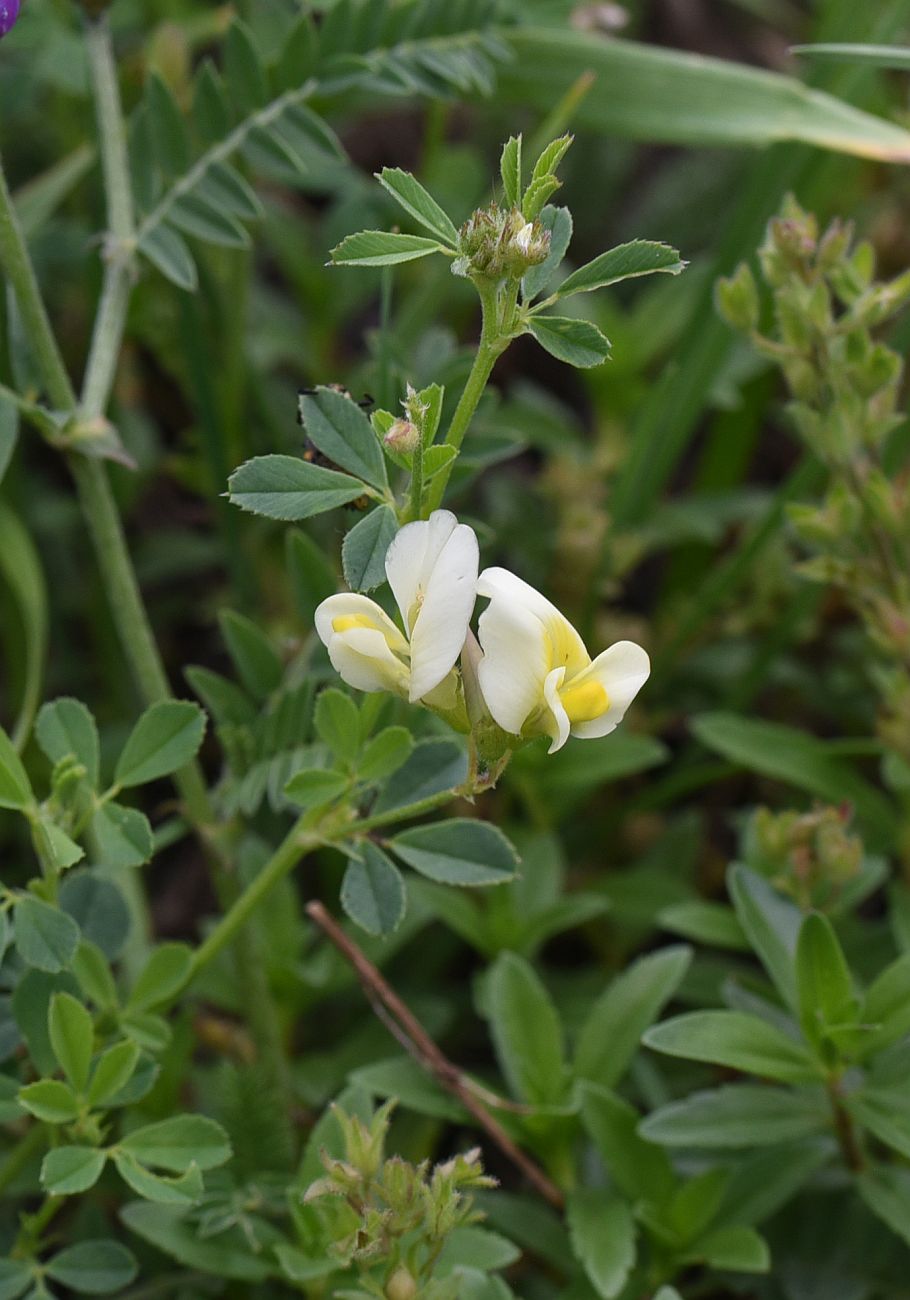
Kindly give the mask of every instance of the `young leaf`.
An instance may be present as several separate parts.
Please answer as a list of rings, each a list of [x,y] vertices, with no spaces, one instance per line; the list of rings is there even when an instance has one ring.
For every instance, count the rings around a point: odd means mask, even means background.
[[[435,881],[463,886],[484,886],[498,884],[515,877],[518,857],[512,845],[499,829],[491,824],[469,819],[452,819],[412,828],[399,834],[390,842],[395,854],[415,870]]]
[[[516,1098],[541,1105],[557,1104],[564,1099],[566,1080],[562,1024],[550,996],[529,964],[514,953],[502,953],[489,972],[488,997],[491,1029],[500,1065]]]
[[[446,251],[443,245],[437,241],[420,236],[371,230],[366,230],[345,237],[330,253],[332,264],[337,265],[376,267],[399,264],[421,258],[433,253]]]
[[[641,1036],[657,1017],[675,992],[691,961],[691,949],[679,945],[643,957],[616,978],[596,1002],[582,1028],[578,1039],[574,1069],[577,1077],[612,1087],[621,1079],[638,1048]]]
[[[398,168],[385,167],[376,176],[380,183],[416,221],[427,229],[443,243],[453,249],[458,248],[458,232],[447,214],[417,180],[413,175]]]
[[[727,1227],[717,1228],[706,1234],[690,1248],[685,1257],[689,1262],[704,1262],[716,1269],[750,1273],[765,1273],[769,1271],[771,1258],[767,1243],[753,1228],[741,1225],[732,1225]]]
[[[414,750],[414,742],[410,732],[403,726],[394,726],[384,729],[367,743],[357,763],[357,774],[359,779],[372,782],[384,779],[400,768]]]
[[[229,495],[231,501],[245,511],[281,521],[302,520],[349,503],[364,493],[364,484],[348,475],[286,455],[275,454],[256,457],[242,464],[229,478]]]
[[[574,137],[570,134],[565,134],[550,142],[542,151],[534,166],[531,179],[532,183],[545,177],[554,174],[563,158],[573,142]]]
[[[885,969],[868,988],[862,1019],[873,1028],[864,1048],[864,1055],[880,1050],[902,1038],[910,1029],[910,952],[905,952]]]
[[[50,1042],[57,1060],[68,1080],[77,1093],[82,1093],[87,1083],[94,1042],[94,1028],[91,1015],[77,999],[65,992],[57,992],[51,999],[48,1016],[48,1030]]]
[[[666,1205],[674,1193],[676,1178],[666,1153],[658,1146],[642,1137],[639,1132],[639,1114],[629,1103],[602,1087],[585,1083],[579,1086],[582,1122],[603,1159],[612,1180],[628,1199],[634,1202],[644,1200],[659,1206]]]
[[[299,399],[299,414],[308,436],[317,448],[337,466],[382,491],[388,486],[385,461],[380,444],[365,413],[348,395],[326,387],[318,387],[315,392],[302,394]]]
[[[0,808],[12,809],[16,810],[26,808],[33,800],[33,794],[29,780],[21,761],[7,734],[0,727]]]
[[[170,207],[168,220],[181,231],[205,242],[230,248],[248,248],[251,240],[244,227],[223,209],[223,205],[217,206],[200,191],[179,197]]]
[[[86,769],[87,779],[92,786],[96,786],[99,778],[99,742],[97,728],[91,712],[80,700],[64,697],[44,705],[38,713],[35,724],[35,736],[42,750],[53,764],[71,755],[77,759]]]
[[[139,1061],[139,1049],[134,1042],[123,1040],[108,1048],[99,1058],[93,1071],[87,1095],[87,1099],[92,1106],[102,1106],[120,1093],[133,1076]]]
[[[80,933],[78,925],[64,912],[34,897],[24,895],[16,904],[14,918],[14,936],[18,954],[26,964],[50,973],[59,972],[69,965],[79,943]]]
[[[302,808],[316,808],[332,802],[348,787],[350,778],[344,773],[333,769],[314,768],[303,770],[294,774],[285,785],[283,793],[291,802]]]
[[[193,292],[198,286],[198,275],[195,262],[183,238],[169,225],[161,223],[143,234],[138,243],[139,251],[169,280],[179,288]]]
[[[336,757],[345,763],[352,763],[360,750],[361,740],[361,728],[359,711],[352,698],[338,688],[331,687],[321,692],[317,699],[314,718],[315,731]]]
[[[813,1089],[786,1089],[748,1084],[737,1084],[695,1093],[651,1112],[640,1125],[640,1134],[652,1141],[671,1147],[731,1148],[773,1145],[827,1132],[830,1128],[830,1108],[822,1091]]]
[[[800,1005],[800,1019],[806,1038],[818,1044],[827,1026],[848,1024],[855,1016],[856,1006],[851,976],[841,947],[830,921],[820,913],[811,913],[804,919],[799,935],[796,958],[797,985]]]
[[[31,1114],[43,1121],[54,1124],[62,1124],[71,1122],[76,1119],[79,1111],[77,1099],[72,1089],[62,1081],[50,1079],[42,1079],[19,1090],[18,1099],[21,1105]]]
[[[168,1003],[186,984],[192,967],[192,952],[185,943],[164,943],[153,950],[131,991],[126,1005],[130,1012],[144,1012]]]
[[[238,99],[241,110],[245,113],[256,111],[268,98],[268,85],[261,58],[256,48],[252,34],[243,22],[235,18],[228,29],[224,50],[226,82],[234,96]]]
[[[224,609],[219,614],[219,625],[233,664],[245,688],[256,700],[263,702],[280,686],[284,676],[284,665],[280,655],[264,632],[251,620],[229,609]]]
[[[132,1130],[119,1142],[119,1149],[141,1162],[177,1173],[185,1172],[193,1165],[202,1170],[214,1168],[225,1163],[231,1157],[231,1147],[227,1135],[218,1123],[202,1115],[178,1115]]]
[[[48,1193],[55,1195],[72,1195],[87,1190],[96,1183],[104,1167],[106,1156],[104,1151],[82,1146],[71,1145],[54,1148],[45,1156],[41,1169],[41,1184]]]
[[[9,1259],[5,1261],[0,1260],[0,1300],[16,1300],[32,1287],[33,1280],[32,1271],[30,1264],[20,1260]]]
[[[500,170],[503,186],[504,204],[508,207],[518,207],[521,195],[522,181],[522,135],[510,137],[503,147],[500,164]]]
[[[681,260],[676,250],[664,244],[645,240],[635,240],[607,251],[569,275],[559,286],[556,297],[561,298],[578,293],[596,290],[626,279],[660,272],[678,275],[687,265]]]
[[[657,917],[659,925],[670,932],[709,946],[744,952],[750,951],[750,945],[734,912],[729,906],[700,899],[690,899],[662,908]]]
[[[193,1164],[182,1174],[173,1178],[153,1173],[128,1152],[121,1149],[114,1151],[113,1158],[117,1171],[130,1188],[145,1199],[157,1204],[186,1207],[198,1203],[203,1193],[203,1181],[198,1166]]]
[[[125,788],[140,785],[168,775],[192,761],[201,744],[205,729],[205,715],[198,705],[190,701],[164,700],[148,708],[135,725],[118,760],[115,772],[115,782]]]
[[[535,315],[528,318],[527,329],[546,351],[558,359],[577,368],[590,368],[601,364],[608,358],[611,348],[610,342],[594,324],[580,319]]]
[[[544,290],[565,256],[573,233],[573,220],[568,208],[549,205],[540,213],[540,222],[544,229],[550,232],[550,247],[546,259],[541,263],[528,269],[522,280],[522,294],[525,301],[530,302]]]
[[[138,1271],[136,1261],[131,1252],[119,1243],[109,1240],[84,1240],[59,1252],[43,1266],[47,1276],[81,1294],[106,1295],[119,1291],[134,1280]]]
[[[113,801],[109,801],[98,807],[92,817],[92,830],[96,840],[99,861],[108,867],[123,868],[141,866],[151,858],[153,849],[153,836],[148,818],[139,810]]]
[[[128,905],[117,885],[92,870],[80,870],[67,876],[60,887],[58,899],[59,905],[78,925],[83,939],[96,944],[111,961],[119,955],[128,936],[131,922]]]
[[[399,870],[383,851],[370,841],[364,841],[358,850],[361,858],[349,860],[341,888],[341,903],[349,917],[370,934],[381,936],[392,934],[404,918],[406,903],[405,887]]]
[[[386,580],[385,567],[385,556],[398,530],[397,518],[394,511],[387,505],[380,505],[363,517],[345,536],[342,547],[342,562],[346,582],[352,591],[363,592],[371,590]]]
[[[636,1228],[632,1213],[626,1202],[614,1194],[581,1187],[571,1194],[568,1201],[567,1214],[573,1248],[598,1296],[611,1300],[623,1289],[636,1259]]]
[[[728,870],[727,885],[740,924],[750,943],[787,1005],[796,1012],[798,1004],[795,969],[796,948],[802,916],[798,908],[775,891],[768,881],[753,871],[739,864],[735,864]]]
[[[443,739],[419,741],[410,756],[393,775],[381,792],[374,808],[374,813],[383,813],[406,807],[447,790],[455,790],[467,778],[467,757],[462,747],[454,741]]]
[[[818,1068],[806,1050],[798,1043],[756,1016],[741,1012],[709,1010],[684,1014],[652,1027],[643,1035],[643,1042],[654,1050],[686,1059],[703,1061],[761,1076],[794,1083],[818,1081]]]

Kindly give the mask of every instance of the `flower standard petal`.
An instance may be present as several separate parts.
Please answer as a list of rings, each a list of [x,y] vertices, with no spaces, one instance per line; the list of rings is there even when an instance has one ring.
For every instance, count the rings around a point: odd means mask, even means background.
[[[452,529],[422,581],[422,602],[412,626],[410,641],[411,659],[410,700],[419,700],[440,683],[453,667],[462,651],[475,604],[479,557],[479,547],[473,529],[459,523]]]
[[[327,647],[330,660],[334,668],[348,685],[365,692],[388,691],[407,697],[409,677],[408,668],[391,650],[381,631],[364,627],[354,627],[330,637]]]
[[[581,738],[596,738],[610,734],[622,720],[629,706],[650,675],[650,663],[647,653],[635,643],[622,640],[604,651],[593,661],[588,669],[571,680],[570,689],[577,691],[589,683],[598,683],[606,693],[609,705],[600,716],[586,721],[573,722],[571,729],[572,735]]]
[[[523,606],[539,620],[546,632],[549,642],[549,667],[565,666],[569,675],[580,672],[590,664],[590,657],[578,632],[559,610],[537,590],[516,575],[503,568],[491,567],[480,573],[477,589],[479,595],[489,597],[492,602],[499,598]]]
[[[477,668],[477,676],[486,705],[495,722],[507,732],[518,735],[529,715],[543,703],[545,681],[550,670],[548,642],[542,621],[523,604],[508,597],[494,594],[487,609],[481,614],[478,625],[478,634],[484,654]]]
[[[419,520],[406,525],[398,532],[390,545],[385,558],[386,574],[408,632],[412,629],[433,570],[439,555],[458,525],[456,517],[449,510],[433,511],[428,521]]]

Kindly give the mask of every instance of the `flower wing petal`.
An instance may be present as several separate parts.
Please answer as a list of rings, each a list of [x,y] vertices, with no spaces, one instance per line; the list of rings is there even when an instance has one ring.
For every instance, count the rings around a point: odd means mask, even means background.
[[[489,712],[500,727],[512,734],[519,734],[528,716],[544,703],[544,686],[549,669],[547,637],[541,620],[522,603],[495,593],[490,603],[479,619],[478,634],[484,653],[477,670],[478,681]]]
[[[455,515],[445,509],[433,512],[428,520],[415,521],[401,528],[390,545],[385,558],[386,575],[396,600],[406,628],[410,632],[414,622],[414,610],[420,596],[425,595],[433,571],[441,552],[458,525]]]
[[[544,685],[544,694],[549,716],[544,715],[543,728],[552,740],[548,753],[552,754],[561,748],[566,742],[572,729],[568,715],[559,695],[559,689],[565,676],[565,667],[559,666],[548,673]]]
[[[479,563],[479,548],[475,532],[467,525],[456,524],[435,557],[423,590],[423,600],[411,632],[411,671],[410,700],[419,700],[438,685],[454,666],[463,648],[474,607]]]
[[[611,733],[621,721],[630,705],[650,674],[650,663],[647,653],[635,643],[621,640],[601,653],[585,672],[572,679],[573,689],[588,680],[597,680],[604,688],[609,699],[609,706],[601,716],[591,721],[572,724],[572,735],[581,738],[597,738]]]
[[[337,634],[335,619],[356,619],[364,627],[371,627],[382,633],[391,649],[396,652],[406,654],[408,650],[407,642],[392,620],[376,602],[366,596],[355,593],[340,593],[326,598],[316,609],[314,617],[317,634],[327,647],[331,637]]]
[[[407,696],[409,674],[406,665],[393,654],[384,635],[378,630],[360,627],[332,634],[327,645],[330,661],[337,672],[348,685],[365,692],[388,691]]]

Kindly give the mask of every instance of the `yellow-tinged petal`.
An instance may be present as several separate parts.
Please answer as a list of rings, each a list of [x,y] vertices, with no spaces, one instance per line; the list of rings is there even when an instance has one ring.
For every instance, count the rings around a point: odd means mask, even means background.
[[[635,643],[622,640],[604,651],[593,661],[588,669],[567,684],[569,690],[577,691],[598,685],[608,698],[608,705],[603,713],[590,719],[572,719],[572,735],[582,738],[596,738],[609,734],[618,726],[635,697],[648,678],[650,671],[650,663],[647,653]]]
[[[484,654],[477,668],[477,677],[485,703],[494,721],[508,733],[519,735],[527,718],[544,703],[544,684],[550,670],[548,641],[541,620],[523,604],[510,599],[494,596],[478,621],[478,635]]]
[[[315,612],[315,623],[317,634],[327,647],[332,635],[356,628],[371,628],[380,632],[393,652],[404,655],[408,654],[408,643],[394,623],[380,606],[367,596],[356,593],[340,593],[329,597],[318,606]]]
[[[348,685],[365,692],[388,691],[407,697],[408,692],[409,672],[407,665],[393,653],[382,633],[376,629],[358,627],[332,635],[327,646],[329,657],[334,668]]]
[[[593,677],[580,684],[571,683],[560,692],[561,702],[572,724],[591,722],[603,715],[609,707],[610,699],[602,683]]]

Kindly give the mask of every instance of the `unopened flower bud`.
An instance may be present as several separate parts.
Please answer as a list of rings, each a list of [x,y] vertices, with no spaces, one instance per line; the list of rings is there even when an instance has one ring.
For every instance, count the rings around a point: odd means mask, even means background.
[[[732,277],[719,280],[716,287],[716,305],[720,314],[732,328],[748,333],[757,328],[759,317],[759,299],[756,284],[751,271],[745,263],[741,263]]]
[[[419,444],[420,434],[416,426],[410,421],[406,419],[397,419],[385,434],[383,441],[385,446],[394,452],[405,455],[413,453]]]
[[[19,16],[21,4],[21,0],[0,0],[0,37],[6,35],[11,29],[17,20]]]
[[[418,1295],[418,1285],[411,1273],[405,1267],[399,1267],[394,1272],[385,1287],[385,1295],[388,1300],[411,1300]]]

